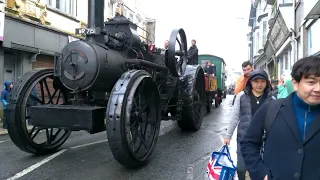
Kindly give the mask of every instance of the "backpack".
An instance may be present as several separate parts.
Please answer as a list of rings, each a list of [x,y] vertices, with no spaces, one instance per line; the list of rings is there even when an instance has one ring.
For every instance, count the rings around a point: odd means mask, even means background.
[[[267,134],[272,125],[280,110],[280,108],[285,98],[280,98],[282,99],[276,99],[269,102],[266,112],[266,117],[264,121],[265,139],[267,136]]]
[[[266,112],[266,117],[264,121],[264,134],[262,138],[262,141],[263,143],[260,151],[262,159],[263,159],[264,148],[267,136],[270,129],[272,125],[280,110],[280,108],[284,100],[284,98],[280,98],[282,99],[276,99],[269,102]]]

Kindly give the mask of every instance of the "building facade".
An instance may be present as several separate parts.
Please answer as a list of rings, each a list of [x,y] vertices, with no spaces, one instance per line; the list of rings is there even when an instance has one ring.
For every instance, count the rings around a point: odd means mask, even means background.
[[[297,42],[297,57],[300,58],[307,56],[315,55],[319,55],[320,53],[320,44],[319,40],[320,36],[320,19],[319,21],[320,13],[320,1],[316,0],[296,0],[295,7],[295,17],[296,15],[295,23],[295,27]]]
[[[63,47],[68,43],[75,40],[83,39],[83,36],[75,35],[75,28],[87,27],[88,5],[88,1],[78,0],[4,0],[0,0],[0,52],[0,87],[2,90],[4,81],[9,80],[14,82],[25,73],[33,69],[42,68],[52,68],[54,63],[54,56],[56,52],[60,52]],[[126,13],[125,16],[135,23],[141,28],[138,32],[142,40],[155,35],[149,35],[144,29],[148,29],[155,32],[155,20],[146,18],[139,7],[139,1],[129,1],[124,3]],[[114,15],[115,9],[119,1],[113,0],[105,0],[104,17],[106,21]]]
[[[251,28],[251,34],[248,35],[251,45],[248,49],[252,49],[252,53],[251,58],[256,68],[261,68],[266,70],[269,74],[271,78],[278,79],[284,70],[288,69],[290,70],[295,62],[300,58],[312,55],[320,55],[320,41],[317,40],[320,38],[320,20],[318,20],[320,16],[320,1],[316,0],[265,0],[266,4],[266,9],[270,9],[268,16],[265,20],[267,20],[269,26],[266,39],[263,40],[263,50],[260,49],[259,43],[262,44],[259,40],[261,31],[256,30],[261,28],[261,23],[258,24],[259,17],[264,16],[257,11],[260,2],[262,5],[264,0],[253,1],[251,9],[249,24]],[[254,10],[257,13],[254,15]],[[256,10],[253,9],[257,6]]]
[[[252,3],[250,12],[249,21],[250,32],[248,35],[250,54],[249,60],[253,63],[255,68],[262,69],[268,71],[267,65],[268,59],[266,55],[265,48],[265,47],[267,43],[267,37],[269,30],[270,25],[269,22],[271,15],[272,10],[267,4],[267,0],[254,0]]]

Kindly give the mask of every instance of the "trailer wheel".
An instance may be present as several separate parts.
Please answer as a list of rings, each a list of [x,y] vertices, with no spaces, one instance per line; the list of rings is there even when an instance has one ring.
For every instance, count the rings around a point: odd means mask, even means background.
[[[201,66],[192,66],[188,65],[185,76],[180,79],[181,94],[180,97],[182,100],[182,116],[181,120],[177,121],[180,128],[184,130],[191,130],[196,131],[201,128],[203,118],[206,113],[206,101],[205,90],[204,73]]]
[[[212,100],[211,92],[207,93],[209,92],[206,93],[207,103],[206,108],[208,113],[211,112],[212,106],[213,101]]]
[[[156,144],[159,134],[161,118],[160,96],[155,82],[147,72],[142,70],[133,70],[124,73],[114,86],[109,98],[106,115],[107,115],[107,135],[109,144],[114,157],[119,163],[130,168],[134,168],[143,165],[151,155],[156,146]]]
[[[38,155],[48,154],[57,150],[68,138],[71,133],[71,130],[50,128],[49,129],[32,126],[28,120],[32,118],[28,114],[28,107],[33,106],[40,106],[43,104],[66,104],[68,99],[68,93],[65,88],[58,83],[60,82],[58,79],[53,82],[54,77],[52,69],[43,69],[45,70],[31,71],[23,75],[14,86],[11,92],[9,103],[7,107],[5,115],[8,121],[8,133],[14,144],[23,151]]]

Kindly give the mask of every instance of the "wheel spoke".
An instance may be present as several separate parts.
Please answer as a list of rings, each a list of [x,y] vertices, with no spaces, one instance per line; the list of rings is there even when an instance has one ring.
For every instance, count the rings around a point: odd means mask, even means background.
[[[137,88],[134,97],[133,95],[133,100],[131,112],[131,121],[129,129],[130,133],[131,147],[132,152],[138,157],[142,156],[148,152],[152,145],[153,137],[148,134],[155,134],[156,123],[151,121],[149,117],[153,117],[156,115],[150,113],[150,108],[152,108],[154,103],[154,96],[151,96],[151,93],[148,91],[147,86],[145,81],[141,81],[141,82]],[[143,150],[141,149],[142,145],[144,147]]]
[[[42,102],[44,102],[45,105],[45,98],[44,91],[43,82],[41,81],[38,83],[40,84],[40,88],[41,92]]]
[[[41,98],[36,96],[39,96],[31,92],[29,95],[30,100],[39,103],[35,106],[46,104],[59,104],[60,98],[62,98],[64,103],[67,103],[67,96],[63,90],[59,89],[52,88],[51,80],[53,80],[53,76],[49,75],[38,80],[37,82],[39,85],[39,89],[36,89],[37,85],[34,86],[36,92],[40,91]],[[28,133],[29,136],[31,141],[37,146],[39,146],[45,148],[50,148],[55,146],[63,141],[64,141],[65,137],[68,137],[71,131],[69,130],[64,131],[66,132],[62,132],[62,129],[49,128],[41,128],[34,126],[33,125],[31,129]],[[28,110],[27,109],[26,112],[25,119],[33,119],[27,114]],[[42,142],[40,143],[36,143],[35,139],[37,139],[37,141],[41,141]],[[46,137],[40,137],[40,135],[43,136],[43,135]],[[26,122],[26,124],[26,129],[28,126]],[[26,107],[29,108],[30,104]],[[49,79],[48,81],[46,80]]]
[[[35,96],[31,94],[30,97],[31,99],[36,101],[40,103],[41,104],[45,104],[45,102],[41,100],[37,97],[35,97]]]
[[[50,96],[50,100],[49,100],[48,104],[53,103],[53,98],[56,94],[58,91],[59,90],[55,89],[53,94],[54,95]],[[59,100],[59,98],[56,99]]]
[[[31,138],[32,140],[37,136],[40,131],[40,129],[37,129],[37,130],[35,134],[33,134],[33,137],[31,134]]]
[[[36,128],[35,126],[34,126],[29,133],[30,137],[31,136]]]
[[[141,142],[145,149],[146,151],[148,148],[148,147],[145,142],[144,138],[143,138],[141,133],[137,133],[138,136]]]

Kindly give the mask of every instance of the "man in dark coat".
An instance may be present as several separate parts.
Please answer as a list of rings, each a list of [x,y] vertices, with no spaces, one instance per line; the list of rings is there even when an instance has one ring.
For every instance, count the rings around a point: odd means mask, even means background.
[[[294,65],[291,73],[293,86],[295,91],[285,98],[269,102],[269,104],[265,104],[258,110],[253,118],[245,136],[241,142],[241,150],[248,170],[252,180],[316,180],[320,179],[320,86],[320,57],[310,56],[297,61]],[[259,154],[263,143],[262,139],[265,129],[267,133],[265,140],[263,157]],[[269,112],[274,112],[271,116]]]
[[[193,39],[191,42],[192,46],[189,49],[187,55],[188,53],[188,58],[187,56],[188,61],[187,64],[192,65],[197,65],[198,63],[198,49],[196,45],[196,40]]]
[[[271,100],[272,100],[272,96],[271,85],[269,82],[268,75],[265,71],[261,69],[256,70],[252,71],[246,83],[244,91],[239,92],[239,93],[236,97],[232,112],[233,113],[227,128],[227,131],[224,136],[224,143],[228,145],[230,144],[230,139],[238,125],[237,140],[237,172],[239,180],[245,180],[246,168],[240,149],[240,142],[243,137],[244,136],[253,116],[262,105],[263,104]]]
[[[204,68],[204,72],[208,74],[215,74],[213,67],[210,62],[211,61],[207,61]]]

